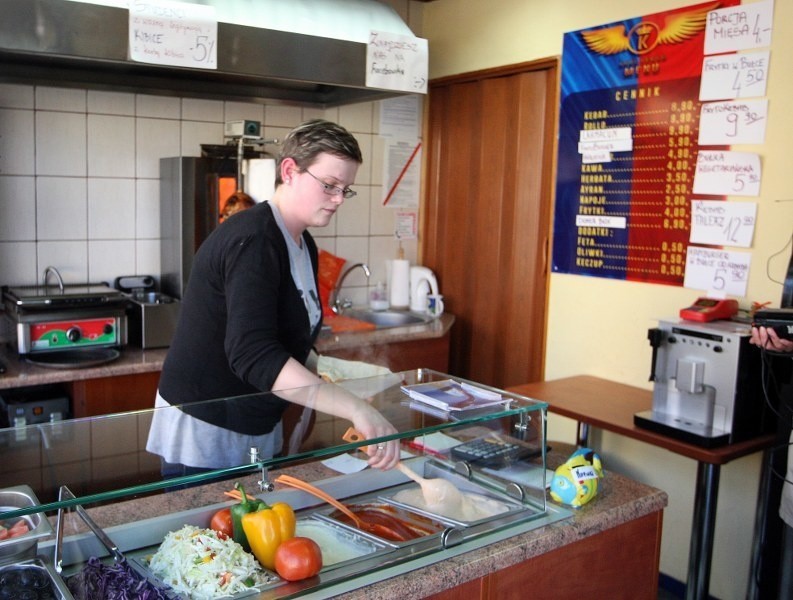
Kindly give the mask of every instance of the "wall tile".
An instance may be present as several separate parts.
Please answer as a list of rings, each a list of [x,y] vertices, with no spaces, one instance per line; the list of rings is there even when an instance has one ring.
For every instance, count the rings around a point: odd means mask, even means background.
[[[135,179],[121,179],[99,178],[94,177],[88,180],[88,236],[89,240],[108,239],[135,239]]]
[[[87,91],[80,89],[39,86],[35,88],[35,106],[37,110],[51,110],[69,112],[85,113],[87,105]]]
[[[100,240],[88,242],[88,269],[90,280],[112,282],[117,277],[131,274],[135,274],[135,240]]]
[[[79,284],[89,281],[88,274],[88,246],[87,241],[39,241],[37,245],[37,272],[42,274],[47,266],[53,266],[58,269],[65,283]]]
[[[396,223],[395,215],[396,209],[382,205],[383,201],[383,188],[380,186],[370,186],[370,218],[369,231],[370,235],[389,235],[393,237]]]
[[[322,118],[320,119],[338,120],[334,118],[329,116],[328,116],[325,109],[312,107],[303,107],[302,112],[302,117],[301,122],[310,120],[311,119]],[[294,127],[300,123],[294,123],[289,125],[289,127]],[[331,109],[329,110],[335,111],[335,109]]]
[[[141,94],[137,94],[135,98],[135,114],[139,117],[146,117],[166,119],[180,119],[181,115],[181,102],[179,98],[149,95]]]
[[[135,119],[131,117],[100,115],[88,115],[88,138],[87,142],[88,172],[89,177],[135,177]]]
[[[36,233],[35,228],[36,217],[35,182],[33,177],[27,176],[0,176],[0,241],[30,241],[35,240]]]
[[[191,98],[182,98],[182,113],[181,117],[183,120],[196,121],[219,122],[223,122],[223,102],[216,100],[199,99]]]
[[[158,279],[161,271],[160,240],[154,240],[138,239],[136,242],[136,261],[134,274],[139,275],[150,275]]]
[[[381,236],[373,236],[369,238],[369,265],[371,272],[370,283],[374,285],[380,280],[388,285],[388,274],[387,261],[393,260],[396,256],[395,247],[393,237]]]
[[[38,283],[36,255],[36,244],[32,242],[0,242],[0,284],[7,285],[33,285]]]
[[[267,127],[279,127],[290,128],[295,126],[302,121],[302,111],[301,107],[284,105],[265,105],[265,123]]]
[[[137,118],[136,123],[136,150],[135,161],[137,177],[159,179],[159,158],[179,156],[180,150],[180,121],[143,118]]]
[[[265,107],[261,104],[238,102],[229,102],[224,102],[224,111],[223,122],[238,120],[254,120],[264,124]]]
[[[344,237],[338,236],[336,239],[337,256],[343,257],[350,263],[347,267],[356,262],[368,262],[368,239],[365,237]],[[358,269],[356,273],[351,273],[345,285],[363,285],[366,279],[362,270]]]
[[[371,133],[372,127],[373,103],[364,102],[340,107],[338,109],[338,123],[352,133]]]
[[[356,178],[357,199],[347,202],[326,228],[311,228],[319,246],[353,262],[366,261],[372,264],[373,276],[384,280],[384,259],[396,256],[393,228],[394,209],[381,207],[383,157],[383,143],[375,133],[379,123],[380,102],[326,108],[207,100],[0,83],[0,277],[0,282],[36,283],[44,267],[51,264],[59,268],[70,283],[107,279],[126,274],[160,274],[159,158],[183,155],[199,156],[201,143],[223,144],[223,123],[232,119],[262,120],[264,137],[283,139],[292,127],[310,118],[323,118],[338,122],[353,132],[361,145],[365,161]],[[356,301],[366,302],[366,281],[347,281]],[[415,257],[417,242],[405,243],[408,258]],[[266,149],[275,156],[279,148],[273,144]]]
[[[8,84],[2,83],[0,86],[0,108],[21,108],[32,109],[34,106],[34,95],[32,87],[26,85]]]
[[[381,163],[375,164],[372,157],[373,139],[373,135],[358,133],[354,135],[358,141],[363,157],[363,162],[358,171],[356,179],[356,184],[361,185],[369,185],[372,181],[372,172],[375,168],[379,169]]]
[[[369,233],[369,212],[370,208],[369,197],[369,188],[366,186],[358,186],[354,188],[358,192],[357,196],[344,202],[336,214],[337,226],[336,230],[338,235],[349,236],[367,236]]]
[[[36,210],[37,214],[36,227],[38,240],[85,240],[87,235],[87,182],[86,178],[68,177],[37,177],[36,182]]]
[[[181,129],[181,156],[201,156],[201,144],[221,144],[224,142],[223,135],[223,124],[219,123],[209,123],[193,121],[183,121]]]
[[[88,113],[135,116],[135,94],[118,92],[99,91],[89,90],[87,97],[87,109]]]
[[[29,110],[0,109],[0,158],[0,173],[8,175],[31,175],[35,174],[34,129],[34,112]]]
[[[54,175],[85,176],[87,172],[86,146],[86,115],[43,111],[36,111],[36,175]]]
[[[136,207],[135,222],[135,234],[138,239],[143,238],[160,238],[160,213],[159,180],[155,179],[136,179],[135,203]]]
[[[387,176],[385,172],[386,168],[384,165],[385,155],[386,139],[377,135],[373,135],[371,139],[372,143],[370,150],[371,177],[370,182],[373,185],[378,185],[382,186]]]

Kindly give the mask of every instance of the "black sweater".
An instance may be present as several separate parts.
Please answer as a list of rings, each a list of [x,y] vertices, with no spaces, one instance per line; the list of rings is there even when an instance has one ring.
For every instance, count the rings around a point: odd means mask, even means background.
[[[160,395],[171,405],[185,405],[182,410],[204,421],[241,433],[254,435],[270,432],[280,419],[287,402],[270,394],[260,394],[269,390],[290,356],[304,364],[320,328],[311,331],[307,311],[292,278],[287,246],[269,204],[261,203],[230,218],[217,227],[202,244],[195,256],[173,340],[165,360],[159,386]],[[317,247],[309,232],[304,232],[303,239],[311,256],[316,282],[317,264]],[[239,400],[219,402],[201,402],[212,399],[251,395],[255,396]]]

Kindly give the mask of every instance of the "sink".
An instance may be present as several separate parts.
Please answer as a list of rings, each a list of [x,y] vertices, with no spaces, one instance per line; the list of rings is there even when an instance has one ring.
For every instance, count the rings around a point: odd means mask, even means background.
[[[429,323],[434,319],[430,316],[412,312],[392,310],[377,311],[368,309],[360,309],[352,308],[344,311],[343,316],[374,324],[377,329]]]

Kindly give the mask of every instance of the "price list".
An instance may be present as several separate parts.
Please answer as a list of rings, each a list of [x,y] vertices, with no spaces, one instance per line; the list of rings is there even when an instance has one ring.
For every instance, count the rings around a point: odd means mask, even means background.
[[[691,219],[690,211],[697,158],[700,103],[697,99],[700,83],[696,77],[662,82],[637,90],[595,90],[572,95],[562,105],[563,130],[559,142],[560,163],[555,221],[555,242],[554,267],[556,271],[679,285],[683,282]]]
[[[674,285],[684,284],[692,218],[692,201],[695,197],[714,201],[725,200],[727,196],[694,190],[698,164],[701,113],[700,88],[705,19],[711,3],[567,34],[564,42],[554,237],[553,270],[559,272]],[[681,20],[687,22],[689,35],[675,38],[663,29]],[[709,145],[710,153],[730,148],[726,145]]]

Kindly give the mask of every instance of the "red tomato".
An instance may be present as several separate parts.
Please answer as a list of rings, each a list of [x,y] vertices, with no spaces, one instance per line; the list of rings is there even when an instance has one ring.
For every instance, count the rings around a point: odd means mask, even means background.
[[[210,524],[210,529],[214,530],[223,538],[233,538],[233,523],[230,511],[230,508],[227,507],[216,512],[212,517]]]
[[[275,569],[279,576],[288,581],[296,581],[308,578],[318,574],[322,567],[322,556],[320,546],[310,538],[297,536],[284,541],[277,547],[275,555]]]

